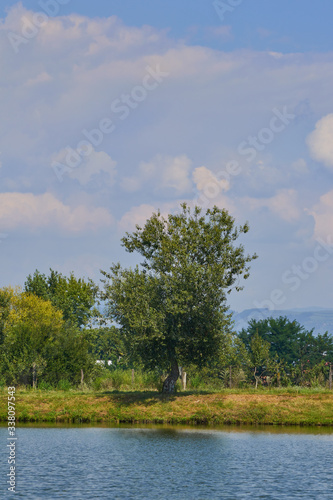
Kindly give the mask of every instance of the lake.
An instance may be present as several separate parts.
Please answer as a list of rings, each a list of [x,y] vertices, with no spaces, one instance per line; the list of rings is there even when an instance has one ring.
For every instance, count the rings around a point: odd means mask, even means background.
[[[128,499],[161,500],[179,499],[183,500],[246,499],[333,499],[333,431],[317,429],[275,429],[263,430],[236,428],[211,429],[207,428],[159,427],[65,427],[31,427],[19,426],[16,435],[17,477],[16,494],[7,493],[6,475],[9,471],[6,446],[8,434],[6,427],[0,427],[1,458],[0,498],[49,499]]]

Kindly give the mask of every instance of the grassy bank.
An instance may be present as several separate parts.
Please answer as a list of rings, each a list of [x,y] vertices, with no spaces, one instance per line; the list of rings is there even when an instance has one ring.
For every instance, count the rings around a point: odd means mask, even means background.
[[[251,424],[333,426],[333,392],[321,390],[281,390],[260,391],[246,390],[226,390],[216,393],[183,392],[172,396],[164,396],[156,392],[101,392],[59,391],[30,391],[18,390],[16,394],[16,418],[18,422],[63,422],[82,423],[86,422],[105,423],[156,423],[220,425],[225,424]],[[0,421],[6,421],[7,411],[7,393],[3,390],[0,409]]]

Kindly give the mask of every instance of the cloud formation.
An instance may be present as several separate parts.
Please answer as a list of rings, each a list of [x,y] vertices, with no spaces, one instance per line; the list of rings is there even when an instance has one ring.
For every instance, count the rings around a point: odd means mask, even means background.
[[[150,162],[140,162],[137,175],[130,177],[125,177],[122,181],[122,186],[125,191],[132,192],[142,189],[147,186],[151,186],[155,192],[159,192],[165,191],[173,193],[178,196],[183,195],[190,192],[192,188],[192,183],[190,179],[190,174],[192,162],[186,155],[182,155],[174,157],[163,155],[156,155]]]
[[[320,197],[320,201],[308,212],[314,217],[315,222],[314,235],[315,238],[323,238],[326,240],[328,236],[332,239],[333,237],[333,189]]]
[[[246,205],[252,209],[256,209],[267,208],[274,214],[281,218],[287,222],[291,223],[295,222],[299,219],[301,212],[298,202],[297,191],[293,189],[283,189],[278,191],[275,195],[269,198],[256,199],[246,198],[243,201]]]
[[[111,186],[114,185],[116,173],[116,163],[106,152],[102,151],[97,152],[90,144],[83,153],[79,155],[78,151],[68,147],[52,157],[52,167],[58,179],[61,183],[67,174],[70,178],[78,180],[81,185],[85,186],[90,182],[99,178],[103,179],[104,184]]]
[[[96,208],[80,205],[73,207],[64,204],[60,201],[51,193],[47,193],[40,195],[35,195],[31,193],[17,193],[0,193],[0,226],[6,230],[13,230],[19,228],[29,231],[40,229],[50,228],[67,232],[78,233],[85,231],[93,231],[106,226],[111,226],[113,222],[113,218],[109,212],[103,208]]]
[[[193,179],[195,184],[198,191],[202,193],[209,198],[215,197],[218,193],[230,190],[230,183],[226,178],[222,178],[218,179],[214,173],[210,170],[204,166],[196,168],[193,173]]]
[[[117,260],[120,234],[141,224],[159,207],[165,213],[178,209],[180,201],[227,208],[239,222],[250,221],[251,229],[247,240],[259,254],[262,243],[269,245],[268,260],[275,251],[277,262],[288,252],[287,245],[306,246],[312,243],[313,227],[318,235],[330,231],[333,210],[331,192],[327,193],[333,164],[332,136],[333,126],[333,98],[329,74],[333,73],[333,56],[331,52],[283,53],[280,45],[276,50],[222,50],[232,39],[231,29],[225,26],[206,30],[198,26],[198,35],[203,44],[170,36],[163,30],[147,26],[126,26],[118,17],[92,18],[78,14],[63,15],[59,3],[59,15],[44,20],[33,35],[14,50],[8,37],[9,32],[23,36],[31,23],[36,23],[36,14],[19,4],[12,8],[0,23],[0,52],[2,68],[0,87],[0,109],[4,118],[0,124],[1,177],[0,212],[0,231],[23,233],[26,241],[31,234],[31,246],[37,260],[45,258],[47,268],[54,262],[79,262],[84,251],[86,265],[95,256],[97,262]],[[52,161],[62,161],[68,147],[74,152],[87,138],[93,149],[76,164],[72,157],[61,183],[53,173]],[[275,109],[297,116],[273,137],[268,128]],[[147,66],[169,75],[144,99],[143,81],[154,88],[157,80],[147,74]],[[49,235],[56,231],[54,248],[47,253],[39,251],[46,230]],[[99,139],[97,131],[105,118],[113,122],[113,131]],[[9,256],[11,279],[16,279],[17,262],[22,260],[17,249],[16,257]],[[255,155],[243,154],[240,144],[253,145]],[[327,167],[319,169],[311,162],[309,151],[314,159]],[[100,228],[100,233],[91,239],[91,231]],[[258,260],[258,270],[266,266]],[[263,285],[257,275],[257,288]],[[5,243],[10,248],[10,233]],[[305,135],[312,130],[307,144]],[[134,91],[137,101],[130,98]]]
[[[309,135],[307,140],[311,155],[316,160],[322,163],[327,167],[331,169],[333,168],[333,113],[327,115],[321,119],[316,123],[315,130]]]

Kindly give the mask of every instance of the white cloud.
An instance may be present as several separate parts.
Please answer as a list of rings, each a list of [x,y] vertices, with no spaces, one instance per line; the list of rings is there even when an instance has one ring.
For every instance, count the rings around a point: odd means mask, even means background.
[[[169,157],[157,156],[153,164],[154,165],[158,176],[161,174],[162,180],[159,186],[161,188],[171,188],[178,194],[182,194],[191,190],[192,184],[189,177],[191,166],[191,160],[185,155],[174,157],[175,158]]]
[[[157,192],[168,190],[172,190],[177,195],[187,194],[192,188],[192,183],[190,179],[190,172],[192,163],[190,159],[185,155],[174,157],[162,155],[157,155],[149,162],[140,162],[138,170],[138,175],[131,177],[125,177],[121,184],[124,190],[131,192],[141,189],[148,184],[153,186],[153,189]]]
[[[232,30],[231,26],[226,25],[222,25],[220,26],[208,27],[206,31],[207,31],[207,34],[219,39],[228,39],[232,38]]]
[[[320,202],[307,212],[313,216],[315,221],[314,236],[316,238],[320,237],[325,239],[329,236],[333,237],[333,189],[320,197]]]
[[[291,164],[291,168],[295,173],[300,175],[305,174],[309,174],[309,169],[306,162],[303,158],[300,158],[296,160]]]
[[[216,195],[221,192],[230,190],[230,185],[228,180],[224,178],[218,179],[213,172],[204,166],[202,166],[195,169],[193,173],[193,180],[196,185],[197,189],[209,198]]]
[[[332,168],[333,166],[333,112],[324,117],[316,123],[315,130],[308,136],[307,141],[312,157],[316,160],[323,163],[326,166]]]
[[[2,76],[0,86],[0,110],[5,119],[0,124],[1,175],[3,191],[16,191],[0,195],[0,230],[54,228],[57,235],[53,253],[60,262],[68,251],[58,236],[60,231],[89,231],[95,227],[109,227],[112,222],[111,213],[117,213],[120,229],[133,230],[136,223],[143,224],[158,207],[169,212],[177,208],[171,202],[168,210],[161,201],[195,198],[194,185],[200,197],[217,187],[217,194],[207,198],[209,204],[228,209],[239,221],[249,219],[254,231],[250,233],[262,241],[277,242],[275,251],[284,257],[282,240],[292,244],[306,218],[308,234],[301,240],[305,243],[312,229],[310,217],[302,217],[302,209],[328,190],[329,172],[308,171],[309,157],[304,141],[310,115],[305,113],[301,103],[311,102],[311,113],[318,118],[325,116],[333,109],[333,97],[329,75],[333,75],[333,53],[268,53],[264,51],[238,50],[225,52],[167,37],[165,32],[149,27],[129,27],[114,17],[93,19],[75,14],[64,16],[60,6],[59,15],[43,24],[36,35],[20,46],[16,55],[7,37],[8,30],[21,34],[23,16],[31,20],[34,15],[20,5],[11,9],[1,23],[0,49]],[[102,151],[83,158],[81,165],[67,173],[76,181],[58,182],[51,168],[51,156],[68,145],[75,149],[85,137],[82,130],[96,130],[105,116],[115,123],[115,133],[104,139]],[[258,135],[270,122],[274,107],[281,111],[286,108],[298,117],[269,144],[260,145],[256,160],[251,163],[236,151],[240,143]],[[143,102],[134,103],[127,120],[110,108],[112,103],[131,93],[134,87],[142,84],[148,65],[170,74]],[[117,253],[118,244],[103,231],[96,239],[68,238],[71,258],[87,251],[87,266],[94,257],[94,249],[86,250],[85,243],[94,245],[100,255],[109,258],[111,238]],[[325,196],[314,210],[317,232],[329,231],[331,207]],[[216,173],[226,169],[228,160],[239,163],[241,174],[229,177],[231,187]],[[43,260],[41,246],[45,232],[36,230],[32,235],[31,255]],[[229,37],[229,28],[221,27],[214,32],[197,31],[207,42],[211,36]],[[317,152],[332,167],[327,135]],[[115,183],[115,159],[121,176],[123,189],[108,189]],[[11,269],[16,270],[20,252],[24,256],[24,247],[11,259]]]
[[[136,225],[143,227],[148,219],[152,216],[153,213],[160,211],[162,217],[167,218],[170,213],[174,213],[180,211],[180,205],[184,202],[183,198],[182,200],[175,200],[171,202],[159,203],[155,206],[148,204],[141,204],[141,205],[132,207],[131,209],[124,214],[118,223],[118,230],[122,233],[126,231],[130,232],[134,230]],[[186,200],[188,204],[192,204],[190,200]]]
[[[65,43],[84,42],[85,55],[93,55],[102,50],[110,50],[123,53],[133,48],[137,49],[148,44],[154,43],[160,39],[164,34],[147,25],[141,28],[125,26],[120,19],[115,16],[91,19],[78,14],[62,15],[62,6],[56,1],[54,7],[45,2],[46,9],[41,8],[35,12],[27,9],[20,2],[9,9],[6,18],[0,22],[0,29],[25,38],[29,41],[37,37],[41,45],[47,44],[52,50],[59,50]],[[18,44],[19,49],[27,44]]]
[[[109,212],[103,208],[98,208],[81,205],[73,207],[64,204],[49,192],[41,195],[35,195],[31,193],[0,193],[0,227],[9,230],[13,230],[17,228],[35,230],[40,228],[59,229],[76,233],[94,230],[106,226],[110,226],[113,222],[113,218]]]
[[[34,78],[31,78],[27,80],[27,81],[24,85],[28,86],[33,86],[45,83],[52,81],[53,78],[47,72],[43,72],[39,74]]]
[[[297,191],[293,189],[281,189],[273,196],[269,198],[252,198],[246,197],[242,200],[244,205],[248,209],[254,210],[262,208],[268,208],[272,212],[287,222],[294,222],[298,220],[302,213],[299,206]]]
[[[87,145],[85,151],[90,154],[85,155],[81,150],[81,155],[76,151],[72,153],[72,160],[74,165],[77,158],[78,165],[72,168],[68,171],[66,160],[68,156],[68,150],[64,149],[52,157],[52,164],[54,169],[57,163],[64,165],[65,171],[58,174],[60,179],[67,174],[71,179],[77,179],[82,186],[85,186],[97,176],[104,174],[103,182],[111,187],[115,183],[116,169],[116,163],[106,152],[102,151],[98,152],[93,149],[91,145]]]
[[[143,204],[132,208],[127,212],[126,212],[120,220],[118,224],[118,229],[122,232],[130,232],[134,230],[136,225],[143,227],[147,219],[149,219],[154,212],[157,212],[157,210],[154,206],[147,204]]]

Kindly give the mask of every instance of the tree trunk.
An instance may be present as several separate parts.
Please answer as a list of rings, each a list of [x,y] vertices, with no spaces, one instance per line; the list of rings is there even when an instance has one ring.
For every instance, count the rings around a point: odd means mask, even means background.
[[[256,375],[257,370],[255,366],[254,371],[255,385],[255,389],[257,389],[259,380],[260,377]]]
[[[84,377],[84,373],[82,368],[81,370],[81,386],[83,385]]]
[[[165,380],[163,384],[162,392],[165,393],[173,393],[175,390],[175,386],[177,381],[179,377],[179,371],[178,364],[176,360],[175,359],[172,363],[171,367],[171,371],[167,378]]]
[[[230,364],[229,369],[229,387],[231,390],[232,386],[232,367]]]

